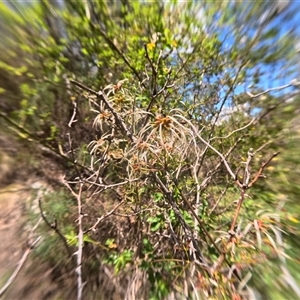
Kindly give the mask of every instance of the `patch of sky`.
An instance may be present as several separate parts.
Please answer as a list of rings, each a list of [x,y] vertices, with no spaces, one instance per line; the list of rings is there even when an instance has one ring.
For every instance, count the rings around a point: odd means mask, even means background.
[[[282,58],[278,55],[276,62],[268,61],[267,57],[262,57],[262,62],[256,64],[249,70],[245,81],[236,85],[233,92],[236,95],[242,94],[248,91],[256,93],[270,89],[275,89],[268,93],[273,96],[280,97],[292,92],[295,88],[292,86],[279,90],[275,90],[276,87],[288,85],[291,81],[297,79],[299,75],[299,54],[287,60],[285,55],[289,55],[298,46],[300,54],[300,40],[295,39],[296,36],[300,37],[300,30],[299,26],[300,14],[300,2],[294,1],[285,6],[280,2],[268,5],[263,13],[261,12],[256,16],[257,22],[253,19],[252,23],[248,29],[243,25],[237,28],[238,23],[232,24],[224,24],[225,26],[213,29],[218,31],[219,38],[222,42],[222,48],[221,49],[224,53],[232,51],[236,47],[241,50],[251,44],[251,40],[263,35],[266,35],[255,45],[254,50],[258,51],[263,48],[268,49],[267,55],[274,53],[281,47]],[[229,111],[236,111],[237,109],[232,102],[228,99],[222,109],[222,114],[227,115]],[[236,74],[236,67],[228,67],[226,72]],[[227,91],[222,91],[220,96],[224,99],[227,95]],[[234,27],[238,30],[237,34],[233,34]],[[296,42],[293,44],[287,44],[288,40]],[[271,18],[273,14],[277,14],[276,18]],[[222,101],[218,103],[219,109]],[[256,114],[258,110],[252,112]],[[260,29],[261,25],[264,28]]]

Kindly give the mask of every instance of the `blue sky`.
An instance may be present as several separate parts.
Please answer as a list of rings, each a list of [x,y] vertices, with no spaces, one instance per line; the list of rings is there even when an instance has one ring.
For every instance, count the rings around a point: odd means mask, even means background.
[[[280,38],[270,40],[268,43],[271,47],[276,47],[280,39],[295,35],[299,37],[299,43],[296,39],[294,44],[290,44],[284,43],[287,52],[294,48],[295,49],[298,42],[299,54],[294,56],[290,64],[283,60],[280,62],[273,65],[269,65],[262,63],[255,65],[252,72],[258,71],[260,72],[259,79],[260,79],[259,83],[249,86],[250,82],[243,84],[237,86],[234,91],[235,94],[239,94],[248,91],[256,94],[255,89],[258,91],[265,91],[265,90],[282,86],[289,84],[294,79],[300,79],[299,75],[300,67],[300,7],[300,1],[291,1],[287,7],[286,11],[278,15],[270,22],[266,28],[267,30],[275,27],[279,32]],[[220,40],[225,40],[224,45],[225,47],[227,43],[227,51],[231,49],[232,46],[235,42],[233,38],[234,35],[231,32],[231,26],[220,29],[219,34]],[[281,96],[293,91],[294,87],[289,87],[278,91],[272,91],[268,93],[274,96]],[[264,20],[268,15],[266,9],[266,13],[254,16],[258,18],[255,20],[258,24]],[[224,111],[229,110],[232,104],[228,100],[224,107]],[[255,30],[252,32],[247,31],[246,37],[255,35]],[[225,92],[221,92],[221,97],[225,96]],[[271,5],[275,2],[270,2],[270,10],[272,7]],[[236,72],[236,70],[233,70],[233,77]],[[292,12],[292,16],[288,15]],[[226,46],[223,50],[226,51]],[[238,44],[243,47],[241,43]]]
[[[294,57],[293,62],[290,66],[284,62],[280,63],[271,67],[260,63],[260,71],[266,74],[260,76],[260,81],[259,86],[264,90],[281,86],[286,85],[299,76],[300,65],[299,63],[300,55]],[[281,3],[285,2],[285,3],[289,2],[286,12],[281,15],[277,16],[270,24],[267,28],[276,27],[279,31],[281,37],[286,37],[292,34],[296,34],[299,38],[300,36],[300,1],[281,1]],[[269,93],[277,96],[285,94],[293,89],[292,87],[283,90],[271,92]],[[288,51],[297,46],[297,40],[295,44],[291,44],[286,46]],[[242,92],[245,87],[240,87],[235,91]],[[274,39],[274,47],[279,40]],[[288,16],[291,12],[294,16]],[[298,42],[300,43],[300,37]],[[298,46],[300,49],[300,44]]]

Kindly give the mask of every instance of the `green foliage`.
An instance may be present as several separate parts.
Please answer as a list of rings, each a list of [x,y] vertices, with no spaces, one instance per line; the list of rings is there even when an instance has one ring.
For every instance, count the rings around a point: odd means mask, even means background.
[[[124,269],[125,268],[127,264],[132,263],[133,252],[130,250],[124,250],[123,252],[119,253],[118,253],[114,251],[111,253],[109,255],[105,260],[105,262],[114,266],[114,269],[117,275],[122,269]]]
[[[74,230],[71,230],[69,233],[65,234],[65,238],[67,242],[68,245],[73,246],[78,246],[78,237],[77,232],[76,234]],[[83,241],[89,243],[96,244],[88,235],[84,235],[83,237]]]
[[[295,286],[291,279],[298,281],[297,268],[286,261],[296,261],[299,231],[297,210],[299,190],[297,143],[299,128],[296,112],[299,108],[298,89],[291,86],[279,94],[265,92],[268,82],[278,83],[282,75],[281,65],[291,66],[285,71],[296,77],[298,71],[293,67],[295,52],[291,45],[297,40],[296,31],[284,35],[278,25],[292,18],[291,10],[265,2],[161,2],[124,1],[111,3],[99,1],[41,1],[26,5],[19,2],[0,5],[2,36],[0,70],[1,85],[0,100],[4,99],[2,116],[22,136],[49,148],[68,162],[67,178],[72,195],[60,192],[46,196],[43,209],[57,220],[60,229],[70,247],[81,248],[76,220],[82,215],[83,239],[83,266],[105,264],[114,268],[116,281],[125,290],[135,293],[131,288],[141,286],[144,293],[135,297],[152,299],[181,298],[239,299],[250,295],[252,284],[258,292],[271,297],[276,286],[270,279],[273,272],[284,267],[290,270],[283,278],[283,286]],[[39,249],[50,257],[61,247],[54,233]],[[250,284],[246,282],[249,272],[253,273]],[[291,234],[280,239],[282,230]],[[287,101],[291,94],[296,98],[292,101]],[[277,151],[283,152],[279,156],[271,155]],[[295,289],[286,294],[293,297]],[[76,206],[81,206],[76,217]]]

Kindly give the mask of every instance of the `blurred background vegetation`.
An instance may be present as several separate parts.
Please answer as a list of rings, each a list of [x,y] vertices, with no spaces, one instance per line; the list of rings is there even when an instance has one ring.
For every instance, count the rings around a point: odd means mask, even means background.
[[[76,297],[73,287],[76,283],[75,266],[67,251],[74,253],[78,246],[77,203],[69,189],[62,185],[61,172],[75,191],[82,180],[96,181],[101,177],[109,188],[98,189],[92,183],[86,188],[83,201],[84,231],[83,278],[87,283],[83,290],[85,299],[117,299],[254,299],[295,299],[300,297],[299,252],[300,217],[299,212],[300,176],[299,172],[300,104],[299,50],[300,34],[297,21],[299,6],[296,2],[240,1],[167,1],[53,1],[42,0],[33,2],[5,1],[0,3],[1,58],[0,63],[0,108],[1,136],[16,138],[22,146],[16,156],[15,179],[34,174],[49,181],[55,190],[43,198],[43,210],[57,222],[61,237],[45,224],[38,229],[45,238],[34,251],[37,257],[55,267],[53,279],[62,282],[65,297]],[[276,152],[280,152],[263,170],[264,178],[259,178],[247,193],[235,228],[235,242],[228,234],[242,190],[230,176],[216,151],[201,143],[198,134],[224,156],[240,182],[245,180],[245,169],[250,148],[255,154],[251,162],[251,180],[255,177],[262,164]],[[113,108],[136,137],[147,137],[148,147],[144,152],[118,128],[118,122],[111,123],[110,111],[94,104],[99,100],[95,95],[74,85],[74,80],[95,91],[104,90]],[[207,271],[193,256],[186,228],[191,228],[211,269]],[[160,134],[169,130],[174,139],[175,150],[160,149],[162,141]],[[213,269],[222,255],[216,250],[216,244],[227,253],[231,268]],[[148,164],[143,171],[142,163],[151,164],[156,174],[174,195],[172,206]],[[88,229],[121,201],[125,201],[118,211],[99,223],[96,232]],[[103,137],[111,133],[112,126],[117,133],[107,145]],[[40,211],[27,212],[32,221],[40,217]],[[228,272],[234,273],[233,265],[238,271],[240,279],[229,277]],[[201,220],[201,226],[192,212],[191,206]],[[193,138],[200,151],[193,150]],[[55,166],[52,173],[49,169],[49,164]],[[208,232],[215,244],[208,240]],[[158,126],[162,131],[156,135]],[[174,211],[174,202],[179,212]],[[128,181],[137,178],[135,183]]]

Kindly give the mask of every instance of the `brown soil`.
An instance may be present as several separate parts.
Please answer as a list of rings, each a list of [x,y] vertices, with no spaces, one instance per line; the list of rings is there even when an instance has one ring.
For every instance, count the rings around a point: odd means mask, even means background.
[[[28,186],[19,184],[12,184],[0,190],[0,234],[1,238],[0,249],[0,286],[2,287],[10,277],[16,268],[27,248],[29,230],[24,228],[23,208],[23,204],[27,201],[29,194]],[[31,252],[22,268],[14,281],[4,294],[2,299],[56,299],[54,291],[57,288],[51,280],[47,266],[42,264],[36,266]]]
[[[0,151],[0,294],[3,287],[7,282],[17,267],[26,250],[29,254],[26,260],[16,278],[6,290],[0,296],[1,299],[22,300],[26,299],[30,300],[63,299],[60,295],[58,287],[51,278],[51,271],[45,262],[43,263],[34,258],[33,253],[28,245],[32,242],[27,239],[32,228],[27,224],[24,213],[26,205],[31,197],[33,190],[31,186],[36,179],[27,177],[25,182],[16,179],[16,175],[14,169],[16,166],[15,158],[9,146],[13,143],[2,137]],[[37,237],[33,235],[34,240]],[[10,151],[7,151],[8,147]]]

